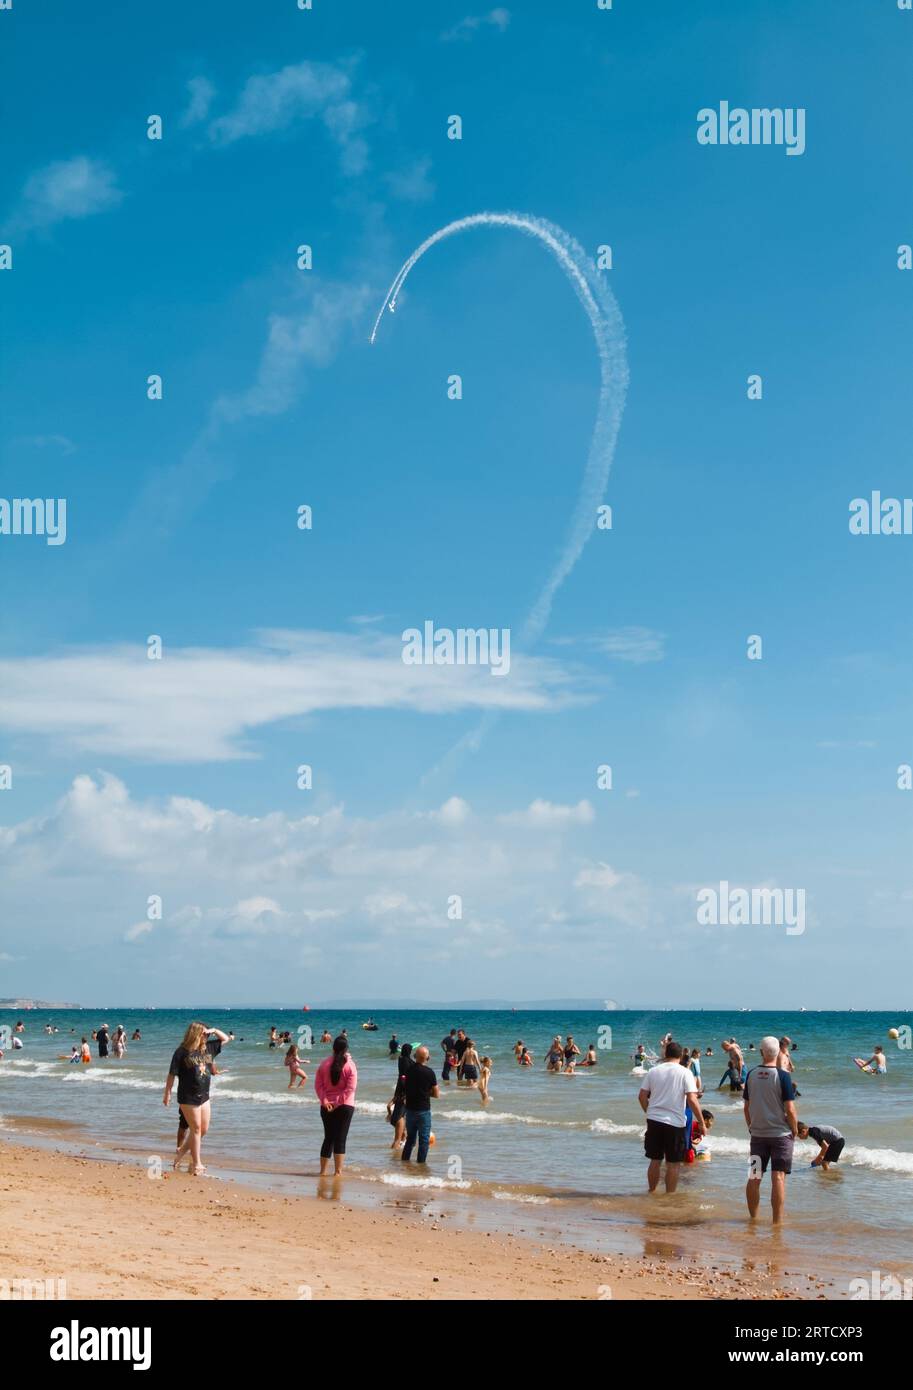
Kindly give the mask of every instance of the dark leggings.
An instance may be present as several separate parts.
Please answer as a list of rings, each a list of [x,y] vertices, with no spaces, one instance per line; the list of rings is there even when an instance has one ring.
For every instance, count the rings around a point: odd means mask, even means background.
[[[344,1154],[346,1150],[346,1142],[349,1129],[354,1112],[354,1105],[338,1105],[330,1112],[322,1106],[320,1112],[324,1130],[324,1141],[321,1147],[320,1156],[327,1159],[334,1154]]]

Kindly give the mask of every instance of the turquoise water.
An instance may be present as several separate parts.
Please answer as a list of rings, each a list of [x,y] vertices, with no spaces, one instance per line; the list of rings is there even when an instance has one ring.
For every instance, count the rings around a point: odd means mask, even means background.
[[[794,1055],[801,1119],[836,1125],[848,1139],[844,1157],[828,1176],[807,1168],[817,1146],[798,1144],[789,1191],[789,1242],[859,1262],[860,1269],[910,1269],[913,1180],[913,1065],[910,1052],[889,1041],[886,1031],[909,1020],[881,1013],[554,1013],[378,1011],[376,1034],[361,1031],[362,1018],[350,1011],[203,1010],[202,1020],[237,1035],[218,1060],[223,1072],[213,1081],[213,1121],[206,1154],[211,1169],[253,1167],[279,1174],[313,1174],[322,1131],[311,1082],[316,1064],[328,1049],[318,1042],[322,1030],[347,1027],[359,1073],[357,1109],[348,1147],[351,1172],[394,1193],[423,1193],[497,1202],[500,1223],[532,1214],[578,1230],[590,1223],[592,1238],[610,1240],[611,1228],[633,1220],[674,1224],[690,1243],[742,1238],[748,1146],[739,1097],[714,1090],[725,1066],[720,1041],[734,1034],[746,1049],[767,1033],[787,1034],[800,1045]],[[0,1061],[0,1126],[6,1117],[48,1117],[78,1125],[87,1137],[140,1153],[169,1155],[178,1113],[162,1109],[161,1093],[170,1057],[192,1015],[187,1011],[27,1012],[24,1048]],[[639,1041],[653,1050],[667,1029],[685,1046],[713,1047],[714,1057],[702,1059],[706,1106],[715,1114],[711,1163],[686,1167],[676,1198],[646,1207],[639,1085],[630,1055]],[[405,1169],[392,1157],[384,1109],[395,1078],[386,1043],[394,1030],[402,1041],[426,1042],[439,1072],[440,1040],[452,1025],[466,1028],[481,1054],[492,1056],[491,1103],[483,1109],[478,1093],[451,1085],[434,1107],[435,1146],[426,1176]],[[83,1068],[56,1059],[103,1020],[143,1032],[120,1062],[110,1058]],[[301,1054],[310,1080],[301,1091],[288,1092],[283,1049],[269,1050],[266,1040],[271,1023],[280,1030],[311,1026],[315,1045]],[[572,1077],[544,1073],[544,1053],[553,1035],[571,1032],[581,1048],[597,1043],[599,1067]],[[867,1076],[852,1064],[853,1056],[870,1056],[877,1041],[887,1049],[888,1076]],[[511,1049],[520,1038],[536,1057],[533,1069],[517,1068]],[[52,1037],[42,1031],[49,1020],[61,1029]],[[16,1015],[4,1012],[1,1023],[13,1025]]]

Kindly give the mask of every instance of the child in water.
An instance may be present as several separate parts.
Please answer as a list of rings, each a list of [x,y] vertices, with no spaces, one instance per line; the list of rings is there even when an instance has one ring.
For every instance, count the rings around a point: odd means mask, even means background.
[[[293,1044],[289,1047],[283,1062],[289,1070],[289,1080],[288,1089],[292,1089],[296,1076],[299,1078],[298,1083],[299,1088],[308,1078],[300,1063],[297,1045]]]
[[[714,1116],[712,1112],[702,1108],[704,1124],[704,1132],[693,1147],[695,1161],[710,1161],[712,1155],[709,1140],[709,1135],[714,1123]]]
[[[486,1104],[489,1099],[488,1084],[492,1068],[492,1059],[488,1056],[481,1057],[480,1074],[478,1086],[482,1104]]]

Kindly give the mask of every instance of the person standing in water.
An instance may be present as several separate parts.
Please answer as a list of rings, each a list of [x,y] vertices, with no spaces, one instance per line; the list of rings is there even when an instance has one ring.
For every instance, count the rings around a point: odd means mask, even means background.
[[[394,1136],[390,1147],[395,1149],[403,1144],[405,1136],[405,1075],[413,1064],[412,1052],[414,1048],[410,1042],[402,1045],[399,1060],[397,1081],[393,1095],[387,1105],[388,1122],[394,1127]]]
[[[417,1139],[418,1145],[417,1161],[422,1164],[426,1162],[431,1138],[431,1099],[439,1098],[440,1092],[435,1074],[428,1064],[429,1052],[427,1047],[421,1046],[415,1051],[415,1063],[406,1074],[404,1083],[405,1101],[406,1139],[402,1154],[403,1161],[409,1162]]]
[[[307,1080],[307,1075],[301,1064],[297,1044],[291,1044],[287,1051],[284,1063],[289,1070],[289,1080],[287,1089],[292,1089],[297,1077],[299,1089]]]
[[[462,1058],[462,1083],[471,1087],[477,1087],[479,1078],[480,1058],[472,1039],[467,1039],[467,1045]]]
[[[681,1065],[682,1049],[681,1044],[671,1041],[665,1045],[663,1062],[653,1067],[644,1077],[638,1097],[639,1103],[646,1116],[646,1131],[644,1139],[644,1151],[648,1161],[648,1187],[651,1194],[658,1187],[663,1161],[665,1161],[665,1190],[670,1194],[676,1191],[681,1165],[687,1155],[686,1132],[686,1107],[691,1110],[693,1117],[693,1132],[698,1135],[703,1134],[703,1117],[697,1094],[697,1082],[688,1068]]]
[[[342,1033],[334,1040],[332,1053],[320,1063],[315,1076],[315,1089],[320,1105],[320,1113],[324,1131],[324,1139],[320,1152],[320,1176],[326,1176],[331,1156],[334,1162],[334,1174],[339,1177],[344,1166],[348,1133],[354,1113],[357,1082],[357,1069],[349,1053],[347,1037]]]
[[[775,1065],[781,1045],[776,1037],[766,1036],[760,1043],[762,1063],[748,1073],[744,1086],[744,1117],[750,1133],[750,1174],[746,1187],[746,1198],[750,1216],[756,1218],[760,1202],[761,1181],[769,1163],[772,1171],[771,1192],[773,1224],[780,1224],[785,1206],[786,1179],[791,1171],[794,1141],[797,1134],[795,1089],[788,1073]]]
[[[107,1058],[109,1054],[109,1043],[110,1039],[109,1034],[108,1025],[104,1023],[96,1030],[95,1037],[97,1044],[97,1050],[99,1059]]]
[[[176,1169],[189,1148],[192,1176],[201,1176],[206,1172],[201,1159],[201,1145],[209,1127],[211,1116],[210,1090],[212,1055],[207,1046],[207,1040],[211,1034],[221,1044],[227,1040],[227,1034],[195,1021],[188,1026],[181,1044],[173,1055],[165,1085],[163,1104],[167,1107],[170,1103],[174,1082],[178,1082],[178,1104],[188,1131],[177,1148],[173,1165]]]

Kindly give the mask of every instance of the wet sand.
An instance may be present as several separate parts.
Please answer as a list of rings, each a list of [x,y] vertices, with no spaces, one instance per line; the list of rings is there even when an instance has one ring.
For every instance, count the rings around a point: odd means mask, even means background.
[[[780,1287],[769,1270],[714,1269],[705,1261],[603,1254],[566,1244],[542,1244],[525,1236],[484,1230],[482,1219],[461,1228],[437,1205],[399,1202],[394,1196],[364,1207],[351,1199],[346,1189],[363,1187],[355,1177],[319,1184],[311,1174],[307,1180],[308,1195],[281,1195],[229,1181],[170,1173],[150,1178],[148,1166],[127,1158],[113,1161],[27,1145],[18,1139],[9,1144],[0,1182],[4,1218],[0,1232],[0,1259],[6,1279],[65,1280],[67,1298],[212,1299],[437,1299],[472,1298],[540,1299],[783,1298],[803,1295]],[[21,1124],[38,1134],[45,1126],[35,1116]],[[820,1288],[807,1287],[804,1297],[822,1296]],[[43,1130],[53,1143],[54,1127]]]

